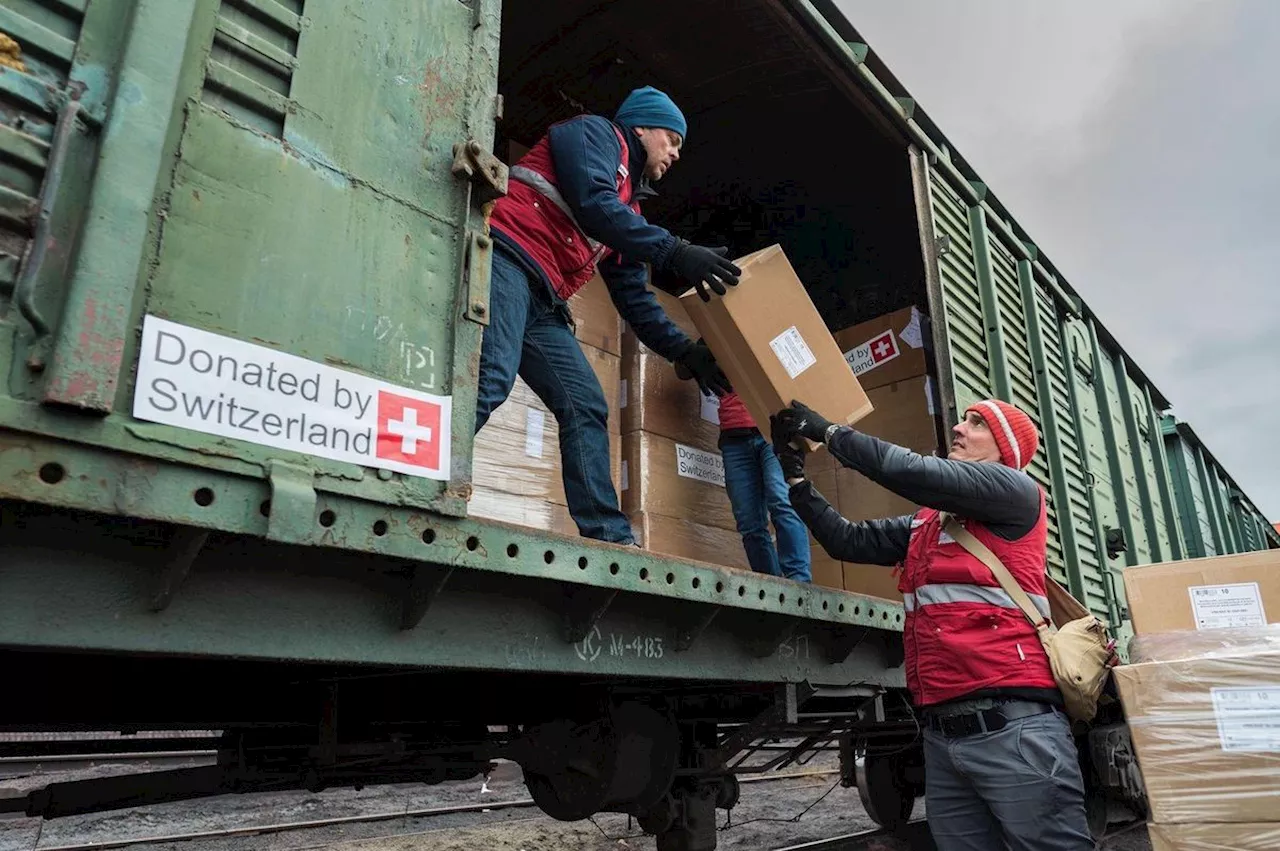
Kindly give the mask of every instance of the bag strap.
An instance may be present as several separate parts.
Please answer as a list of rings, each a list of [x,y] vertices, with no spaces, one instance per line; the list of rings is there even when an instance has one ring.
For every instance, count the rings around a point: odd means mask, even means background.
[[[1001,586],[1019,607],[1030,622],[1037,630],[1048,629],[1049,621],[1037,609],[1025,591],[991,550],[958,522],[951,513],[941,512],[942,528],[959,544],[985,564],[990,569]]]

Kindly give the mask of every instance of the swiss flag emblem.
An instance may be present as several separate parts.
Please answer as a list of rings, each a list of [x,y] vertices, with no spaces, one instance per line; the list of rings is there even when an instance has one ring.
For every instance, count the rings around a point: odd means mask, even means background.
[[[377,458],[437,471],[440,465],[442,435],[441,430],[442,408],[437,404],[385,391],[378,390],[376,453]]]
[[[891,330],[886,332],[881,335],[869,341],[868,345],[873,363],[879,363],[892,358],[898,355],[896,340]]]

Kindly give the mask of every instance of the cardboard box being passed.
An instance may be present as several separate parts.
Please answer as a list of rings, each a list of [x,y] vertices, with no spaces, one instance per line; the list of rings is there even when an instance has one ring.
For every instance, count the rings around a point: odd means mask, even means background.
[[[743,271],[738,285],[705,303],[693,289],[681,296],[681,302],[756,422],[765,430],[770,416],[798,399],[832,422],[851,425],[869,414],[873,407],[780,246],[774,245],[734,261]]]
[[[1280,549],[1226,556],[1194,559],[1125,569],[1122,574],[1133,627],[1138,635],[1178,630],[1251,627],[1280,622]]]

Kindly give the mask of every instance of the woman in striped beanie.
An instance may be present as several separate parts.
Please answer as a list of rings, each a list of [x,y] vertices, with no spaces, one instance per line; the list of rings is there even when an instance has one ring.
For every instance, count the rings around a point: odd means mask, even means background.
[[[1028,414],[1003,400],[989,399],[971,405],[953,431],[947,458],[926,456],[826,420],[798,401],[772,418],[772,443],[788,482],[791,504],[829,555],[842,561],[900,567],[898,589],[903,593],[906,682],[922,721],[927,803],[931,832],[940,851],[1006,847],[1052,851],[1083,851],[1094,847],[1085,815],[1083,780],[1064,702],[1037,632],[988,567],[943,529],[940,512],[949,512],[996,555],[1046,618],[1049,614],[1046,590],[1047,511],[1044,490],[1025,471],[1040,445],[1035,426]],[[804,477],[804,454],[791,444],[797,436],[824,443],[839,462],[921,507],[914,515],[852,522],[840,516]]]

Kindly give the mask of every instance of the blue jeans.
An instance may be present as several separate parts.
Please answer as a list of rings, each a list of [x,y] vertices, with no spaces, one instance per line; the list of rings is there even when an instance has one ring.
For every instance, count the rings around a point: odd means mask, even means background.
[[[634,544],[630,522],[621,511],[611,474],[607,402],[598,380],[564,316],[554,308],[540,281],[531,279],[528,272],[499,249],[493,252],[490,295],[490,323],[483,333],[479,374],[476,433],[485,425],[491,413],[508,398],[518,374],[554,415],[558,424],[563,476],[568,508],[582,536],[617,543]]]
[[[771,446],[760,433],[747,437],[722,435],[719,444],[725,468],[725,485],[751,570],[805,582],[811,582],[810,551],[807,529],[790,503],[789,492],[778,460]],[[777,535],[776,549],[768,528],[770,517]]]

